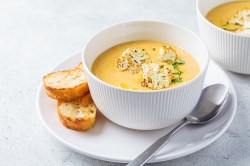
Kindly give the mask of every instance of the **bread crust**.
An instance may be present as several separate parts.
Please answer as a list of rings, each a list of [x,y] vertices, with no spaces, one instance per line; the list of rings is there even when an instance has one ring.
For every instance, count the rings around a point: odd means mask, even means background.
[[[83,117],[76,117],[63,114],[62,110],[60,109],[63,103],[64,105],[65,101],[58,101],[57,104],[57,111],[59,118],[60,122],[66,127],[73,130],[82,131],[86,131],[94,127],[95,122],[96,118],[96,110],[97,110],[95,105],[92,101],[91,105],[94,106],[94,109],[92,109],[93,113],[92,112],[91,116],[86,115]],[[73,104],[78,103],[78,104],[81,103],[81,100],[76,100],[78,101],[72,101],[67,103]]]
[[[43,77],[43,81],[44,89],[47,95],[52,98],[57,100],[70,101],[71,101],[84,96],[89,93],[89,89],[88,84],[86,80],[75,86],[71,87],[55,87],[51,86],[46,83],[46,79],[50,78],[53,75],[59,75],[62,73],[67,73],[72,72],[72,73],[77,70],[80,70],[79,68],[75,68],[75,69],[66,70],[57,72],[54,72],[50,73]],[[85,73],[81,70],[81,72]]]
[[[85,74],[83,68],[82,63],[79,63],[76,67],[72,69],[55,72],[50,73],[43,77],[43,84],[45,93],[50,97],[57,100],[57,112],[59,119],[63,126],[73,130],[82,131],[86,131],[90,129],[94,126],[96,118],[96,113],[97,109],[92,99],[89,89]]]
[[[83,71],[84,73],[83,67],[83,63],[81,62],[75,67]]]
[[[58,89],[49,87],[45,85],[44,88],[45,91],[48,96],[56,100],[69,101],[71,101],[84,96],[89,93],[88,83],[84,83],[72,88],[60,88]]]

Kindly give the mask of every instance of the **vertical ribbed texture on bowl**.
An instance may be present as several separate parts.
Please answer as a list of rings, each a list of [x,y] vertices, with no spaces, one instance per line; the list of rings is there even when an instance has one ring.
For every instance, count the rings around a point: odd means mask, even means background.
[[[202,87],[204,80],[205,74],[197,79],[177,88],[172,89],[163,91],[154,91],[151,93],[147,93],[141,92],[137,93],[116,88],[102,83],[89,76],[88,77],[89,86],[93,99],[97,106],[106,117],[112,121],[122,126],[134,129],[149,130],[163,128],[171,125],[181,120],[188,114],[191,112],[197,102],[201,92]]]
[[[242,36],[231,33],[221,29],[213,25],[209,22],[204,17],[199,11],[199,9],[197,9],[198,22],[199,26],[200,35],[203,40],[206,44],[208,48],[210,55],[214,60],[225,68],[231,71],[244,74],[250,74],[250,37]]]
[[[144,130],[152,130],[167,127],[181,120],[192,111],[198,100],[201,92],[205,77],[209,58],[207,48],[200,38],[191,32],[178,26],[173,24],[153,21],[131,21],[114,25],[99,32],[88,41],[83,50],[83,64],[92,97],[98,108],[108,119],[120,125],[128,128]],[[197,61],[200,67],[200,73],[194,78],[192,80],[174,88],[162,90],[146,91],[127,90],[113,86],[104,82],[91,73],[91,68],[94,61],[102,52],[117,44],[137,40],[154,40],[168,42],[181,48],[189,52]],[[112,77],[112,73],[110,73],[110,77]]]

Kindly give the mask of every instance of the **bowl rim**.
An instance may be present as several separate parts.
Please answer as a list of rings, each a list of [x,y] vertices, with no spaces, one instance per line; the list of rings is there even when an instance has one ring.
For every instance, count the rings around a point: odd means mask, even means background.
[[[199,5],[199,4],[201,1],[202,0],[197,0],[196,3],[196,12],[199,17],[200,15],[200,18],[208,24],[208,25],[221,32],[224,33],[235,36],[236,37],[242,38],[245,39],[250,39],[250,36],[246,36],[237,34],[229,31],[227,31],[217,26],[212,23],[207,19],[206,18],[201,12]],[[209,10],[210,12],[213,8]],[[237,2],[235,1],[230,1],[233,2]],[[219,5],[223,4],[225,3],[222,3]]]
[[[208,67],[209,61],[210,58],[208,49],[206,45],[200,37],[201,36],[199,36],[190,30],[179,25],[173,23],[160,21],[158,20],[129,20],[131,21],[126,21],[113,24],[112,24],[109,26],[103,28],[97,32],[92,35],[86,43],[83,48],[82,53],[82,60],[85,73],[86,73],[92,77],[93,79],[101,84],[105,84],[104,85],[114,89],[117,90],[129,93],[146,93],[144,94],[157,93],[164,92],[173,91],[176,89],[187,87],[190,84],[197,80],[204,75],[205,75]],[[88,44],[92,39],[92,38],[101,33],[105,30],[116,26],[131,23],[145,23],[145,22],[149,23],[153,23],[168,24],[176,27],[189,33],[198,38],[203,46],[204,46],[206,53],[205,67],[192,79],[180,85],[174,87],[157,90],[139,90],[125,89],[108,83],[102,80],[93,74],[88,68],[84,59],[85,59],[84,53]]]

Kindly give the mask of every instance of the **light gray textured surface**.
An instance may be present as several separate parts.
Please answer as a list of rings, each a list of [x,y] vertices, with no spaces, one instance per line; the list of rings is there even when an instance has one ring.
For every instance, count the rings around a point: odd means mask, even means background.
[[[147,0],[136,0],[132,1],[124,0],[98,0],[92,1],[76,0],[72,1],[66,0],[0,0],[0,104],[1,111],[0,122],[0,165],[95,165],[110,165],[114,166],[123,164],[112,163],[98,160],[87,157],[77,153],[67,148],[52,137],[42,124],[37,114],[35,103],[35,95],[41,80],[42,75],[50,71],[57,63],[71,54],[71,53],[81,49],[87,39],[97,31],[114,23],[135,19],[154,19],[176,23],[186,27],[197,33],[198,31],[195,12],[195,0],[157,0],[153,1]],[[250,76],[236,74],[227,72],[235,87],[238,97],[238,107],[236,116],[232,124],[226,132],[214,143],[202,150],[191,155],[174,160],[151,165],[193,165],[197,166],[214,165],[226,165],[231,166],[238,165],[242,166],[250,164]]]

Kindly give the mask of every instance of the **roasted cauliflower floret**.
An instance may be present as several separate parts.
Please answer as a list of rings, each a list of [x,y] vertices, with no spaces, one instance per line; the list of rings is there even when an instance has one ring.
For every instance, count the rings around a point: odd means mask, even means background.
[[[245,10],[241,10],[237,12],[238,13],[234,15],[229,21],[229,23],[241,25],[243,26],[246,25],[246,22],[250,22],[250,9],[243,9]],[[246,27],[246,28],[250,28],[250,27]]]
[[[146,60],[149,60],[150,58],[149,54],[143,49],[135,48],[128,48],[127,50],[123,52],[121,57],[117,60],[117,68],[122,71],[128,70],[133,74],[138,73],[140,71],[141,67],[142,64],[146,62]]]
[[[148,87],[152,89],[157,90],[169,87],[170,84],[172,80],[172,76],[171,72],[168,68],[163,65],[160,65],[156,63],[151,63],[149,64],[142,64],[143,74],[143,81],[141,82],[141,86],[144,87]]]
[[[232,17],[228,22],[230,24],[239,25],[239,28],[236,29],[235,32],[236,33],[243,35],[250,36],[250,9],[246,9],[242,10],[238,12],[237,13],[237,14]]]
[[[159,49],[159,53],[160,55],[158,56],[158,60],[163,62],[172,63],[176,60],[177,56],[177,55],[176,51],[172,48],[168,46],[164,46]]]

